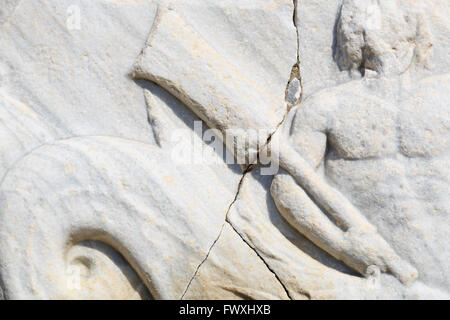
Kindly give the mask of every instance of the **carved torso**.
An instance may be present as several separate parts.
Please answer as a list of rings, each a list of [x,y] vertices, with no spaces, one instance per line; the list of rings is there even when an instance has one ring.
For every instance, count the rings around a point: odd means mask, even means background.
[[[420,278],[437,286],[447,287],[450,281],[441,270],[448,269],[447,265],[449,248],[440,240],[446,237],[449,223],[448,215],[450,184],[449,156],[450,98],[433,99],[432,93],[448,83],[450,77],[445,75],[422,80],[413,90],[396,92],[396,99],[385,99],[370,93],[370,84],[352,82],[318,94],[298,110],[291,129],[291,138],[297,150],[317,168],[323,169],[326,180],[344,194],[378,229],[397,251],[419,268]],[[304,140],[316,141],[314,147]]]

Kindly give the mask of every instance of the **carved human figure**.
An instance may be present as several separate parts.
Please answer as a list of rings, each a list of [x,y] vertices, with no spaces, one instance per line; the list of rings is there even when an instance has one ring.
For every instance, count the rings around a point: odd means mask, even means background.
[[[448,252],[441,242],[448,224],[445,214],[447,210],[445,197],[449,186],[448,160],[449,98],[447,92],[449,75],[436,76],[417,81],[423,67],[428,67],[432,46],[432,38],[418,2],[402,7],[402,1],[366,1],[345,0],[342,6],[337,26],[335,59],[341,70],[359,71],[365,78],[319,92],[308,99],[301,105],[291,110],[278,137],[280,163],[289,173],[276,176],[271,187],[271,192],[278,209],[288,222],[317,245],[362,274],[373,272],[371,265],[393,274],[405,283],[411,282],[418,276],[416,271],[406,260],[419,267],[421,277],[439,285],[447,281],[445,273],[435,271],[446,264],[443,252]],[[426,229],[436,231],[435,235],[427,235]]]
[[[450,84],[450,74],[423,79],[408,90],[396,80],[378,79],[355,81],[323,91],[307,99],[302,105],[291,110],[277,140],[280,141],[280,164],[292,175],[280,174],[275,177],[271,189],[271,193],[280,212],[292,226],[330,254],[362,273],[372,264],[397,276],[404,283],[412,282],[417,276],[415,269],[396,254],[371,224],[377,225],[380,232],[407,260],[420,267],[420,276],[436,284],[449,283],[445,273],[434,270],[445,265],[445,252],[449,251],[444,240],[448,227],[448,195],[450,178],[448,163],[450,116],[450,98],[445,89]],[[358,209],[366,216],[368,221],[358,213]],[[426,230],[433,230],[433,236]],[[396,241],[400,236],[403,241]]]

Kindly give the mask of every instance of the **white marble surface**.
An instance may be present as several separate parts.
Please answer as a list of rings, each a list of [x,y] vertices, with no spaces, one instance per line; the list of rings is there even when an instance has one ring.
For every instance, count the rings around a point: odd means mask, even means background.
[[[370,1],[342,0],[50,0],[0,0],[0,255],[0,298],[15,299],[415,299],[450,298],[449,208],[450,178],[449,166],[450,94],[449,87],[450,9],[446,0],[390,0]],[[250,166],[269,147],[280,171],[265,176],[261,164]],[[210,128],[233,133],[231,141],[204,142]],[[246,163],[230,164],[217,146],[248,157]],[[187,147],[189,160],[173,151],[180,147]],[[259,140],[248,133],[252,130],[264,131]],[[194,161],[207,152],[210,163]]]

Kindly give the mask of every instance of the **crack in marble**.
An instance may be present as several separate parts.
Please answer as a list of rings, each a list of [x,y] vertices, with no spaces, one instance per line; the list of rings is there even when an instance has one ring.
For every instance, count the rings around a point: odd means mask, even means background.
[[[222,225],[218,235],[210,247],[205,257],[197,267],[184,292],[181,298],[182,301],[184,297],[188,291],[191,284],[197,275],[201,267],[207,260],[212,250],[222,234],[224,228],[227,222],[227,219],[229,212],[236,201],[240,192],[241,187],[244,179],[247,173],[251,171],[251,166],[248,166],[244,171],[239,182],[235,196],[233,200],[228,207],[225,216],[224,222]]]
[[[200,262],[182,295],[180,299],[183,300],[189,289],[193,281],[197,276],[202,266],[208,259],[212,251],[222,234],[226,223],[228,223],[232,229],[251,250],[259,257],[266,267],[274,276],[283,288],[288,298],[292,300],[288,290],[277,274],[268,264],[256,249],[249,244],[240,233],[239,233],[228,219],[229,213],[236,201],[239,195],[244,178],[250,172],[258,165],[256,164],[249,164],[244,170],[241,178],[239,182],[235,196],[233,200],[228,207],[225,215],[225,219],[216,238],[208,250],[204,259]],[[293,78],[297,77],[300,83],[300,96],[297,105],[301,103],[302,99],[302,84],[300,71],[299,54],[299,47],[298,28],[296,22],[296,15],[298,3],[297,0],[293,0],[293,5],[294,5],[292,21],[295,28],[297,37],[296,38],[297,47],[296,54],[296,62],[292,67],[290,76],[287,82],[286,88],[288,88]],[[263,146],[258,149],[256,159],[259,159],[260,153],[270,142],[272,137],[279,129],[285,121],[290,108],[287,107],[282,120],[277,125],[274,131],[270,133]],[[149,123],[151,125],[150,120]]]

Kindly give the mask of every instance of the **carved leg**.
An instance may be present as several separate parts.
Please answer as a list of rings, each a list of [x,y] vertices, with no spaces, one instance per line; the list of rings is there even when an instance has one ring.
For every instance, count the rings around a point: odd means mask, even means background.
[[[271,188],[271,194],[280,213],[294,228],[318,246],[360,273],[367,276],[374,268],[370,266],[376,266],[382,271],[389,271],[399,278],[403,283],[409,283],[417,279],[417,271],[398,256],[384,239],[372,228],[360,228],[356,225],[346,230],[342,230],[329,218],[319,208],[289,174],[279,174],[274,178]]]

